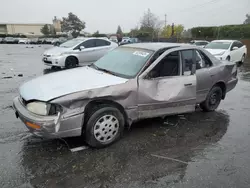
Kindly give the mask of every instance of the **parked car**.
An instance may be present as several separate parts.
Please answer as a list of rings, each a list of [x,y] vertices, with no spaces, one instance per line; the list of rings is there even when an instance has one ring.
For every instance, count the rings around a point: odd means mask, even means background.
[[[205,111],[214,111],[219,105],[222,99],[226,99],[226,94],[234,88],[238,82],[237,73],[237,68],[235,63],[222,62],[202,48],[196,46],[173,43],[136,43],[116,48],[91,65],[45,75],[34,79],[24,84],[19,88],[20,94],[14,100],[13,106],[16,112],[16,116],[20,118],[31,132],[38,136],[51,138],[79,136],[82,135],[88,144],[93,147],[104,147],[117,141],[121,136],[125,126],[129,126],[134,122],[143,119],[169,115],[186,113],[195,111],[197,104]],[[76,41],[72,41],[66,45],[71,46]],[[96,40],[97,39],[90,39],[85,41]]]
[[[20,38],[18,44],[29,44],[30,42],[31,41],[27,38]]]
[[[128,39],[123,39],[122,42],[121,41],[119,45],[123,45],[127,44],[136,43],[139,41],[138,38],[126,38]]]
[[[44,39],[42,38],[38,38],[37,43],[38,44],[43,44]]]
[[[33,44],[38,44],[38,38],[34,38],[30,39],[30,42],[28,43]]]
[[[88,64],[94,62],[100,58],[104,55],[109,51],[119,46],[115,43],[108,40],[96,38],[77,38],[70,40],[61,44],[60,46],[52,48],[43,53],[43,61],[46,65],[54,67],[56,66],[59,67],[73,68],[79,65],[79,63]]]
[[[241,43],[240,41],[234,40],[215,40],[213,41],[204,47],[204,48],[212,54],[218,59],[220,60],[224,60],[231,61],[237,63],[239,62],[244,63],[245,59],[247,55],[247,50],[246,46]]]
[[[52,40],[52,44],[55,46],[58,46],[67,41],[67,38],[64,37],[60,37],[60,38]]]
[[[0,44],[3,43],[3,38],[0,38]]]
[[[208,43],[209,45],[209,42],[204,40],[194,40],[190,41],[190,44],[197,45],[195,46],[205,47]]]
[[[4,39],[4,43],[9,44],[14,44],[16,42],[15,39],[16,38],[11,37],[7,37]]]

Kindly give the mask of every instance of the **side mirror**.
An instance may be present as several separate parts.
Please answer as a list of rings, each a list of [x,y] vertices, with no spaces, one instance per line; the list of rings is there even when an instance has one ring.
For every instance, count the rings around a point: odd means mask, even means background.
[[[232,50],[237,50],[239,48],[237,47],[233,47]]]
[[[82,50],[86,48],[84,46],[80,46],[80,50]]]

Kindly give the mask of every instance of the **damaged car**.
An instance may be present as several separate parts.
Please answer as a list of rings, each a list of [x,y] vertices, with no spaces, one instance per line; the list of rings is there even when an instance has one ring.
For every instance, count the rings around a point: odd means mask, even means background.
[[[94,63],[88,66],[54,73],[39,77],[25,83],[19,88],[19,96],[14,99],[13,105],[17,117],[19,117],[30,131],[37,136],[50,138],[82,136],[89,146],[99,148],[107,146],[120,139],[125,127],[130,127],[132,123],[142,119],[194,112],[198,104],[205,111],[212,111],[216,110],[222,100],[226,98],[226,94],[234,88],[238,82],[237,73],[237,66],[233,63],[220,61],[204,49],[193,45],[172,43],[136,43],[118,47],[111,51]]]

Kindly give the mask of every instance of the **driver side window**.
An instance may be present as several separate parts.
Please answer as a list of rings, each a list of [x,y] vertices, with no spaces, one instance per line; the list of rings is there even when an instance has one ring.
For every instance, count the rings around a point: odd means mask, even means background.
[[[179,53],[180,52],[176,51],[169,54],[165,57],[150,71],[149,76],[151,78],[157,78],[171,76],[176,76],[180,75],[180,58]]]
[[[96,46],[95,43],[95,39],[92,39],[88,40],[82,43],[80,46],[84,46],[86,48],[92,48]]]

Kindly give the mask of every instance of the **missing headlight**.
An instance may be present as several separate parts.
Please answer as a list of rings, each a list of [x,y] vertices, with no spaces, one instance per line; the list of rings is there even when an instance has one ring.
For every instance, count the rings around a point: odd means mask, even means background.
[[[62,107],[56,104],[51,104],[50,109],[48,115],[57,115],[59,111],[60,113],[62,111]]]

